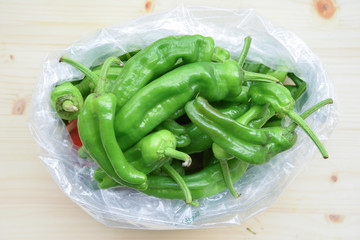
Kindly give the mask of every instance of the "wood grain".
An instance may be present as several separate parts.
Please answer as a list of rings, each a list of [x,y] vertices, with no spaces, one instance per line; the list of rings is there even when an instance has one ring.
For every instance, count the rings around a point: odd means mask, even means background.
[[[264,1],[236,0],[215,1],[201,0],[167,1],[163,0],[143,1],[137,0],[127,1],[91,1],[87,0],[71,1],[46,1],[42,0],[24,1],[0,0],[0,147],[2,154],[0,165],[0,239],[170,239],[199,238],[216,239],[262,239],[360,239],[360,163],[357,150],[360,146],[360,129],[359,125],[360,113],[360,81],[358,72],[360,64],[360,2],[353,0],[342,1],[320,0],[315,1],[307,0],[288,1],[284,0]],[[321,159],[320,155],[316,155],[301,174],[289,186],[273,206],[241,226],[237,226],[181,231],[145,231],[109,228],[96,221],[62,193],[47,171],[44,165],[37,156],[39,149],[28,130],[27,122],[32,93],[40,73],[41,63],[48,52],[66,47],[81,37],[103,27],[119,24],[131,19],[155,12],[171,9],[182,2],[187,5],[203,5],[228,8],[253,8],[265,18],[282,27],[292,31],[302,38],[319,57],[329,72],[335,84],[337,96],[336,100],[340,115],[340,121],[330,139],[326,144],[330,155],[328,160]]]

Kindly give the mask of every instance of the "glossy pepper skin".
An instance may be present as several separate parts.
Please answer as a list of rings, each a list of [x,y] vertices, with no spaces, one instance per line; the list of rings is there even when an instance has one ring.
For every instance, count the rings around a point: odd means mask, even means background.
[[[201,152],[211,147],[213,142],[209,135],[205,133],[197,126],[193,123],[189,123],[184,126],[186,128],[186,132],[190,139],[190,144],[184,147],[179,147],[179,150],[190,154],[194,153]],[[227,104],[220,106],[216,106],[216,109],[226,116],[231,117],[229,118],[235,119],[239,117],[245,113],[249,108],[249,104]]]
[[[208,166],[197,172],[189,175],[185,175],[183,178],[186,184],[191,192],[193,199],[200,199],[208,197],[216,194],[226,189],[227,187],[223,178],[222,170],[220,164],[220,163]],[[143,191],[145,194],[162,198],[175,199],[184,199],[183,193],[179,188],[169,177],[155,176],[149,176],[148,181],[149,186],[147,190]],[[245,172],[249,164],[237,159],[229,160],[229,167],[232,181],[235,182],[239,180]]]
[[[216,163],[217,164],[212,164],[195,173],[183,176],[182,178],[190,191],[193,199],[200,199],[212,196],[226,189],[227,186],[224,180],[222,170],[220,164]],[[184,194],[177,183],[169,176],[165,176],[149,175],[147,180],[148,188],[145,190],[138,190],[148,195],[161,198],[174,199],[181,199],[185,200]],[[238,159],[233,159],[228,161],[232,182],[238,181],[243,175],[248,167],[248,164]],[[108,187],[119,186],[119,185],[107,176],[103,175],[104,179],[97,179],[100,181],[111,182]]]
[[[285,128],[278,127],[263,129],[256,129],[245,126],[223,115],[210,106],[204,98],[198,97],[196,99],[186,104],[185,109],[187,114],[191,120],[195,124],[203,131],[211,137],[213,141],[233,156],[251,164],[264,164],[277,154],[288,149],[295,144],[297,137],[294,132],[289,131]]]
[[[64,82],[53,89],[51,96],[52,104],[56,109],[60,117],[64,120],[71,120],[76,119],[85,99],[89,94],[93,92],[96,87],[97,81],[94,80],[95,76],[99,77],[101,70],[103,65],[99,65],[92,68],[92,72],[91,76],[85,76],[82,80],[70,82],[73,86],[69,86],[68,82]],[[123,64],[115,64],[109,67],[106,78],[110,82],[115,80],[118,76],[122,70]],[[127,61],[140,50],[122,54],[119,58],[122,61]],[[72,65],[79,66],[79,64],[64,56],[61,60],[67,62]],[[86,69],[86,66],[81,66],[81,69]],[[88,71],[85,72],[88,74]],[[81,97],[79,94],[80,91]]]
[[[156,126],[156,130],[160,130],[165,129],[170,131],[175,136],[176,140],[176,146],[179,147],[185,147],[189,145],[191,141],[191,140],[188,134],[187,134],[185,126],[182,125],[176,122],[174,119],[168,118],[157,127]]]
[[[87,154],[89,154],[93,160],[95,160],[100,167],[106,174],[112,178],[117,182],[122,185],[137,189],[143,189],[147,188],[147,184],[133,184],[129,183],[123,179],[118,176],[109,158],[105,149],[104,149],[101,137],[98,118],[93,105],[94,101],[95,95],[91,94],[87,97],[84,106],[80,112],[78,119],[78,126],[80,138],[83,145],[86,149]]]
[[[268,104],[264,105],[256,105],[250,108],[248,111],[238,118],[235,121],[245,126],[248,126],[250,122],[254,120],[263,118],[266,113],[268,108]],[[215,157],[219,160],[228,160],[234,157],[226,152],[226,151],[217,144],[213,142],[212,147],[213,153]]]
[[[186,154],[176,150],[176,140],[174,135],[170,131],[166,130],[159,130],[144,137],[135,145],[124,152],[125,157],[130,164],[135,168],[140,171],[146,174],[150,173],[157,169],[161,168],[165,163],[170,163],[172,159],[177,159],[183,162],[184,166],[189,166],[191,163],[191,157]]]
[[[122,149],[126,149],[138,141],[162,122],[182,107],[199,93],[203,96],[210,100],[218,101],[239,95],[241,91],[242,76],[239,68],[236,62],[230,60],[225,63],[221,63],[201,62],[188,64],[177,68],[153,81],[144,87],[139,91],[117,112],[115,120],[115,129],[119,145]]]
[[[214,49],[214,41],[212,38],[199,35],[186,35],[184,36],[171,36],[160,39],[151,44],[140,51],[128,61],[123,70],[113,85],[109,86],[108,90],[116,95],[118,109],[120,109],[132,96],[149,82],[172,69],[180,58],[185,63],[211,61]]]
[[[88,76],[85,76],[82,80],[78,81],[77,81],[73,84],[78,88],[82,95],[84,99],[96,88],[96,86]],[[107,75],[106,77],[108,81],[115,81],[120,74],[122,70],[123,64],[114,64],[113,66],[112,64],[108,70]],[[135,50],[137,51],[128,52],[118,57],[124,64],[127,61],[133,56],[141,50]],[[91,68],[92,72],[99,76],[102,68],[103,64]]]
[[[274,110],[276,114],[279,118],[283,118],[287,115],[301,127],[308,135],[313,141],[316,145],[324,158],[328,158],[328,154],[326,150],[318,138],[312,130],[304,120],[293,110],[296,101],[292,97],[291,92],[287,88],[282,85],[278,84],[256,83],[249,88],[249,94],[251,101],[257,104],[262,104],[269,103]]]
[[[113,94],[104,92],[104,87],[107,82],[106,77],[109,67],[115,62],[119,62],[118,58],[108,58],[105,62],[102,68],[95,92],[89,95],[86,99],[84,105],[79,114],[78,119],[78,125],[79,135],[82,143],[87,152],[98,164],[105,172],[115,178],[119,183],[136,188],[146,188],[146,175],[132,167],[126,160],[121,149],[117,144],[114,129],[114,122],[116,107],[116,98]],[[90,69],[83,69],[86,75],[90,75]]]
[[[51,100],[51,103],[53,107],[57,112],[61,119],[68,120],[70,121],[76,119],[79,113],[79,110],[83,107],[84,101],[80,91],[73,85],[69,82],[65,82],[55,87],[52,91],[50,96]]]
[[[223,172],[220,163],[211,155],[207,160],[211,158],[211,162],[207,161],[204,168],[196,173],[184,176],[183,179],[188,188],[191,192],[193,199],[199,199],[211,196],[226,189],[228,184],[224,181]],[[149,186],[143,193],[161,198],[178,199],[184,199],[185,197],[182,190],[180,188],[177,183],[167,176],[149,175],[147,182]],[[232,183],[238,181],[245,172],[249,165],[248,163],[235,158],[233,158],[227,162]],[[105,183],[98,186],[104,188],[115,187],[120,185],[107,175],[102,173],[102,169],[97,169],[93,177],[100,183]],[[322,107],[333,102],[333,99],[325,99],[312,107],[301,114],[301,117],[305,119],[313,113]],[[292,123],[287,127],[290,132],[293,132],[297,126],[297,123]],[[94,176],[98,171],[98,176]]]
[[[212,146],[212,151],[214,156],[219,162],[223,172],[225,182],[230,192],[233,196],[237,198],[239,195],[236,191],[233,185],[233,183],[231,179],[231,175],[229,169],[227,161],[230,159],[234,158],[232,155],[228,154],[225,150],[215,143],[213,143]],[[235,121],[243,125],[248,125],[251,120],[262,118],[264,114],[265,114],[268,107],[267,105],[256,105],[252,107],[248,110],[248,111],[238,118]]]

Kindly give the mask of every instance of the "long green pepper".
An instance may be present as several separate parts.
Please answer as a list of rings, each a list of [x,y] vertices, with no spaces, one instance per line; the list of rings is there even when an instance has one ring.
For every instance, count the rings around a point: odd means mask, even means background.
[[[293,109],[295,104],[295,100],[293,99],[290,92],[287,88],[282,85],[276,84],[261,83],[257,83],[250,87],[249,94],[252,102],[259,104],[264,104],[269,103],[276,113],[278,117],[282,118],[286,115],[288,116],[302,128],[306,133],[313,141],[316,145],[324,158],[328,158],[328,154],[325,148],[320,141],[316,135],[308,125]]]
[[[107,174],[113,177],[117,181],[122,184],[136,188],[146,188],[146,175],[134,168],[126,160],[121,149],[117,144],[114,129],[114,122],[116,106],[116,98],[113,94],[104,92],[106,80],[107,71],[112,63],[119,60],[116,58],[111,57],[105,61],[94,93],[89,95],[86,99],[83,107],[80,112],[78,119],[78,128],[81,141],[89,154]]]
[[[179,59],[185,63],[211,61],[214,50],[214,41],[212,38],[199,35],[187,35],[183,36],[169,36],[158,40],[146,47],[140,51],[128,61],[123,70],[113,85],[108,87],[108,90],[116,95],[117,99],[117,108],[120,109],[132,96],[149,82],[174,68]]]
[[[201,97],[197,97],[196,99],[188,103],[185,107],[186,112],[189,117],[199,128],[210,136],[212,140],[232,155],[246,162],[253,164],[263,164],[279,153],[288,149],[295,144],[297,138],[295,133],[289,131],[285,128],[279,128],[257,129],[247,127],[223,115],[210,106],[206,100]]]

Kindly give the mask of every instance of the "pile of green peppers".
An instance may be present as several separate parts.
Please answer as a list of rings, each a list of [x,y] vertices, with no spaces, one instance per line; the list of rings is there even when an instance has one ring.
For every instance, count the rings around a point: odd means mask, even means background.
[[[294,111],[295,101],[301,97],[306,98],[306,82],[291,73],[272,69],[265,65],[246,61],[247,54],[251,45],[251,38],[246,36],[240,56],[235,59],[226,49],[216,46],[212,38],[199,35],[185,35],[183,36],[169,36],[158,40],[143,49],[127,53],[121,56],[110,57],[101,65],[92,68],[88,68],[70,58],[63,56],[59,61],[71,65],[84,73],[85,77],[80,81],[65,82],[56,86],[51,93],[51,104],[65,123],[76,119],[78,132],[82,145],[79,150],[79,156],[96,162],[98,167],[93,176],[100,189],[119,187],[129,187],[158,198],[183,199],[187,204],[198,205],[197,199],[209,197],[227,189],[235,197],[241,196],[232,185],[239,180],[251,164],[263,164],[269,161],[276,155],[291,148],[298,139],[294,129],[299,125],[313,141],[325,159],[328,155],[326,149],[304,119],[326,104],[332,103],[332,99],[325,99],[299,115]],[[293,121],[288,126],[284,126],[282,119],[287,116]]]

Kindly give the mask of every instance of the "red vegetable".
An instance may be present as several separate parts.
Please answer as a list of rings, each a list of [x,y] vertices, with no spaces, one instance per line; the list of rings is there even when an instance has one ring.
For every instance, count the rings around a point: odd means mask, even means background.
[[[79,147],[83,146],[79,136],[77,125],[77,119],[74,120],[72,120],[66,127],[70,134],[72,140],[74,144],[75,145]]]

